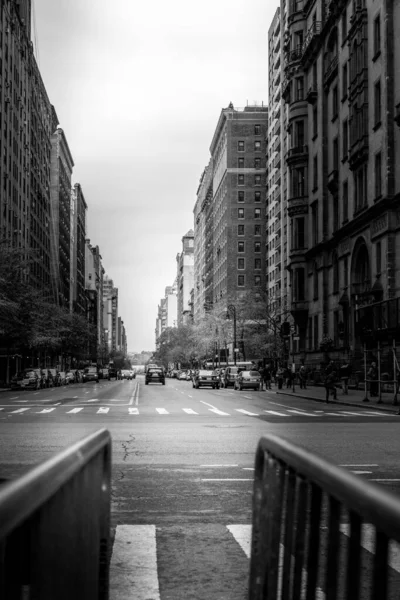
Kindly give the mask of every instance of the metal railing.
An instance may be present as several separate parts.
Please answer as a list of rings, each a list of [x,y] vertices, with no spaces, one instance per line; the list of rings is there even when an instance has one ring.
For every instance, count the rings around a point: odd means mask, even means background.
[[[108,600],[110,536],[111,437],[107,430],[103,429],[90,435],[31,470],[20,478],[3,483],[0,489],[0,598],[7,600],[21,599],[62,600]]]
[[[253,505],[253,522],[249,590],[249,600],[285,600],[294,598],[312,600],[317,598],[357,600],[367,598],[371,600],[384,600],[388,599],[389,579],[389,544],[391,540],[400,541],[400,500],[392,494],[364,480],[289,442],[272,435],[260,439],[256,454]],[[371,555],[371,569],[367,570],[362,542],[363,526],[372,526],[374,530],[375,553]]]

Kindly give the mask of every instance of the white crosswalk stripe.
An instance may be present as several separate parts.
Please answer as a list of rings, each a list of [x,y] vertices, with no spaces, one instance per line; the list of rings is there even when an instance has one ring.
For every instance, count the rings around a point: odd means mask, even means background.
[[[74,409],[67,411],[67,414],[73,413],[74,414],[78,413],[84,409],[82,408],[74,408]]]
[[[101,407],[97,410],[97,414],[107,414],[109,412],[110,408],[108,407]]]
[[[243,414],[245,414],[249,416],[259,416],[259,413],[253,413],[243,409],[236,409],[234,410]]]
[[[187,414],[190,414],[197,415],[199,414],[192,409],[188,408],[183,408],[182,410]]]
[[[29,408],[25,407],[24,408],[20,408],[16,410],[12,411],[11,410],[11,414],[21,413],[29,410]]]
[[[169,412],[164,408],[156,408],[156,411],[160,414],[169,414]]]
[[[271,410],[267,410],[263,411],[265,412],[272,415],[276,416],[289,417],[290,415],[275,411]]]

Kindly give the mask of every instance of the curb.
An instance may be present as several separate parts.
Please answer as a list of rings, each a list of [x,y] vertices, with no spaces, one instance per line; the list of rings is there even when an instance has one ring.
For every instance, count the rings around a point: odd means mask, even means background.
[[[303,395],[298,395],[292,392],[291,393],[287,392],[278,391],[274,392],[278,395],[284,395],[293,397],[302,398],[318,402],[325,404],[325,400],[321,398]],[[370,403],[359,403],[342,401],[338,400],[334,400],[330,399],[328,404],[336,404],[354,407],[367,406],[371,406]],[[388,408],[384,408],[379,405],[374,404],[372,409],[376,410],[397,416],[399,413],[394,411],[400,411],[397,407],[393,409]]]

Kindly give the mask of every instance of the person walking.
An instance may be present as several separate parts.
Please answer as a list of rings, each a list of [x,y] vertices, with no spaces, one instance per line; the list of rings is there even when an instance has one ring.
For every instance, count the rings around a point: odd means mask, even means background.
[[[306,370],[304,364],[302,364],[299,370],[299,374],[298,375],[299,379],[300,389],[307,389],[306,387],[307,375]]]
[[[376,364],[375,362],[372,362],[369,371],[368,369],[367,377],[370,382],[370,396],[375,398],[378,394],[378,383],[377,379],[378,375],[377,371]]]
[[[263,373],[263,377],[266,391],[267,389],[271,390],[271,372],[269,367],[267,365],[264,369]]]
[[[278,389],[282,389],[283,388],[284,374],[284,370],[279,364],[276,374],[278,386]]]
[[[326,397],[324,402],[329,403],[329,395],[330,391],[331,391],[334,398],[336,401],[337,395],[336,388],[334,383],[335,379],[336,373],[334,369],[331,369],[326,375],[324,384],[326,392]]]
[[[349,363],[349,361],[345,361],[345,363],[341,366],[340,371],[340,377],[342,384],[342,389],[343,395],[348,395],[348,383],[351,372],[351,367]]]

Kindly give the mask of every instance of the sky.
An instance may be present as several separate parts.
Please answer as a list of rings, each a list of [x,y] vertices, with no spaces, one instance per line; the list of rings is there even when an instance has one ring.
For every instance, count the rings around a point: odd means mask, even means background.
[[[32,35],[41,72],[47,92],[66,136],[75,164],[72,183],[80,183],[87,203],[87,236],[93,246],[99,246],[103,267],[119,291],[119,313],[125,325],[129,351],[154,350],[157,308],[167,286],[172,285],[176,275],[176,256],[182,249],[182,236],[193,227],[193,210],[200,177],[210,158],[209,149],[221,110],[232,101],[235,107],[268,101],[268,30],[280,0],[168,0],[137,1],[81,0],[34,0],[34,25]]]

